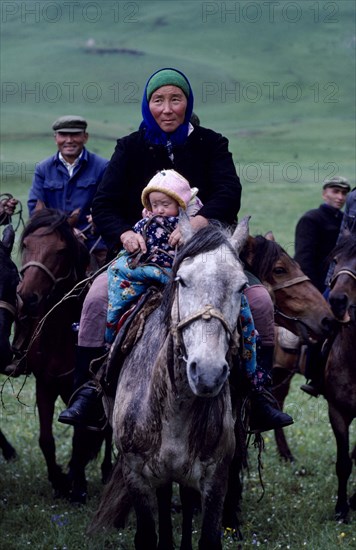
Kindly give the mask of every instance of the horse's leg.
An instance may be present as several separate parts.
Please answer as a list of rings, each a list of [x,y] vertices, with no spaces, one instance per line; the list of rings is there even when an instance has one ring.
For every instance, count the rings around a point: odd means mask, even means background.
[[[274,360],[274,366],[272,374],[273,383],[272,392],[277,401],[282,411],[283,409],[285,400],[289,392],[292,377],[296,371],[296,364],[298,360],[298,355],[293,353],[288,353],[276,347],[276,354]],[[277,447],[280,457],[289,462],[294,462],[294,457],[290,449],[283,429],[276,429],[274,432]],[[280,367],[280,362],[282,363]]]
[[[228,467],[222,463],[217,467],[213,477],[207,484],[202,495],[202,511],[203,513],[201,531],[201,536],[199,542],[199,550],[222,550],[221,533],[221,521],[223,513],[224,498],[227,490],[228,482]]]
[[[170,483],[156,490],[157,498],[158,509],[159,531],[159,537],[158,550],[173,550],[174,546],[173,539],[173,531],[171,513],[172,488],[172,484]]]
[[[338,479],[338,492],[337,503],[335,509],[335,516],[337,520],[346,520],[348,514],[349,506],[347,499],[347,485],[352,469],[352,461],[349,452],[349,426],[352,420],[349,418],[345,418],[329,401],[329,416],[332,428],[336,439],[337,449],[336,472]]]
[[[91,459],[92,461],[99,453],[104,437],[104,432],[94,432],[78,426],[74,428],[72,455],[69,465],[69,477],[72,485],[70,499],[72,503],[85,504],[87,497],[87,482],[85,472],[86,467]]]
[[[352,496],[349,501],[350,507],[354,510],[356,510],[356,491]],[[355,445],[352,452],[351,457],[356,467],[356,445]]]
[[[192,523],[195,509],[200,504],[200,500],[197,491],[187,487],[180,486],[180,495],[182,507],[182,536],[181,541],[180,550],[192,550]]]
[[[1,430],[0,431],[0,447],[2,451],[2,453],[6,461],[9,461],[15,459],[17,455],[15,450],[9,442]]]
[[[108,425],[105,429],[105,437],[104,441],[105,445],[104,459],[101,465],[102,479],[102,483],[105,484],[107,483],[110,477],[112,470],[113,465],[112,464],[112,428]]]
[[[56,459],[55,441],[53,435],[52,426],[54,414],[54,408],[57,395],[56,391],[52,389],[46,384],[36,378],[36,398],[39,417],[40,428],[39,445],[46,461],[48,473],[48,478],[52,485],[54,490],[55,499],[62,496],[67,497],[69,493],[69,481],[67,475],[63,473],[61,467],[57,464]]]
[[[136,515],[136,531],[134,539],[135,543],[135,549],[138,550],[157,549],[157,537],[153,512],[154,507],[152,500],[153,496],[151,487],[140,477],[133,477],[130,473],[128,477],[125,476],[125,481],[128,488],[130,497],[132,500]]]

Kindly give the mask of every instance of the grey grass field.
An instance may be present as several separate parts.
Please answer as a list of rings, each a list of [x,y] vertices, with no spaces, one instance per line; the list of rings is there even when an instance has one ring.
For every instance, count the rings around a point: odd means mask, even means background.
[[[348,177],[352,187],[356,184],[355,71],[355,4],[353,0],[287,0],[195,1],[155,0],[129,1],[1,0],[0,5],[0,193],[10,193],[19,198],[27,219],[26,202],[35,163],[55,152],[50,124],[61,114],[78,114],[87,118],[90,137],[87,148],[110,159],[116,139],[136,129],[141,121],[140,108],[142,90],[149,75],[161,67],[176,67],[188,75],[195,93],[195,109],[203,125],[227,135],[243,188],[240,216],[251,215],[250,232],[255,235],[272,230],[278,242],[294,255],[294,228],[302,213],[320,204],[323,179],[338,174]],[[249,548],[327,550],[356,548],[355,512],[351,513],[348,525],[335,522],[333,515],[336,499],[335,444],[323,398],[309,398],[298,389],[304,378],[295,375],[286,408],[296,422],[285,430],[297,460],[293,465],[279,461],[272,432],[266,433],[262,475],[264,492],[259,479],[256,448],[249,446],[249,469],[244,474],[244,491],[241,506],[241,529],[244,539],[238,543],[227,532],[222,540],[224,549]],[[18,459],[8,464],[0,455],[0,550],[70,550],[133,549],[134,517],[130,518],[128,529],[88,538],[86,528],[98,504],[102,489],[99,458],[88,466],[89,500],[86,506],[74,507],[65,501],[54,500],[38,442],[38,419],[36,411],[33,378],[8,381],[1,375],[1,428],[17,450]],[[64,469],[70,457],[72,429],[55,422],[56,446]],[[177,537],[180,515],[175,514],[174,523]],[[356,438],[354,422],[350,440],[354,445]],[[355,491],[355,472],[348,491]],[[197,545],[198,517],[193,538]],[[17,245],[12,256],[19,263]],[[57,414],[64,404],[57,402]]]

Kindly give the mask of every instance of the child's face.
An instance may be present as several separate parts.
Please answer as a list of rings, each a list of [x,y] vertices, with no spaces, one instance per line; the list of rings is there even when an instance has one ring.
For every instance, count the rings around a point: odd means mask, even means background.
[[[149,194],[149,200],[151,205],[152,213],[163,216],[178,216],[179,212],[179,206],[176,200],[165,194],[166,193],[154,191]]]

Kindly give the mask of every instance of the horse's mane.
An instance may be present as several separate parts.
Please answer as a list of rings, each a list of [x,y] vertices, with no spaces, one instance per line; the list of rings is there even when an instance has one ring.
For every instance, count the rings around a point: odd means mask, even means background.
[[[44,227],[49,228],[42,235],[50,234],[57,231],[66,243],[68,247],[70,255],[75,263],[75,268],[79,278],[84,277],[86,268],[89,262],[89,254],[85,246],[75,235],[72,228],[68,222],[68,216],[59,210],[51,208],[44,208],[34,213],[27,223],[21,236],[20,245],[20,251],[22,254],[24,247],[24,241],[27,236],[30,235],[38,229]]]
[[[167,320],[169,319],[173,299],[175,279],[179,267],[183,260],[189,257],[194,257],[202,253],[207,253],[223,245],[227,246],[233,255],[238,259],[238,255],[228,240],[231,235],[231,231],[218,224],[210,224],[194,233],[191,239],[178,251],[173,264],[170,280],[165,287],[162,302],[162,308],[164,312],[164,319]]]
[[[351,233],[340,240],[331,252],[329,257],[330,261],[336,256],[341,255],[347,258],[354,258],[356,255],[356,234]]]
[[[268,274],[271,273],[272,268],[278,259],[284,254],[288,255],[286,251],[275,241],[267,239],[261,235],[257,235],[253,240],[253,245],[251,246],[248,242],[240,254],[240,258],[245,268],[261,280],[266,280]]]

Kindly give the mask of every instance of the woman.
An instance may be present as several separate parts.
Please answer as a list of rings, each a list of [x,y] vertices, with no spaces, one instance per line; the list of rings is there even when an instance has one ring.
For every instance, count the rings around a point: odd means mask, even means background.
[[[203,206],[195,216],[191,217],[191,224],[195,230],[206,226],[211,219],[227,225],[235,224],[241,198],[241,186],[228,145],[228,139],[213,131],[190,123],[193,110],[193,94],[189,81],[182,72],[171,68],[164,68],[154,73],[148,80],[143,94],[142,107],[143,120],[138,131],[118,140],[115,151],[109,163],[92,205],[93,220],[113,255],[122,248],[131,253],[142,250],[145,245],[141,235],[133,231],[133,226],[141,213],[140,197],[143,189],[157,172],[164,169],[174,169],[187,179],[192,187],[197,187]],[[78,338],[78,358],[76,388],[88,377],[88,367],[91,360],[103,354],[107,304],[107,277],[105,273],[96,279],[88,294],[83,307]],[[262,419],[264,430],[292,424],[292,418],[271,406],[260,392],[255,392],[256,425]],[[81,423],[84,418],[88,421],[88,406],[95,398],[95,389],[87,387],[78,393],[74,403],[60,415],[59,420],[65,423]],[[169,243],[172,247],[181,243],[180,231],[177,227],[170,236]]]

